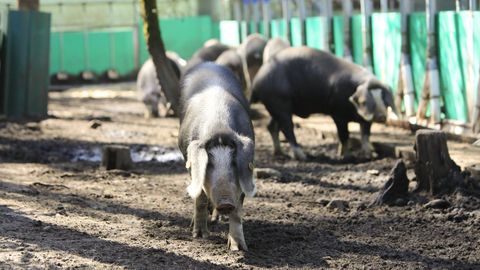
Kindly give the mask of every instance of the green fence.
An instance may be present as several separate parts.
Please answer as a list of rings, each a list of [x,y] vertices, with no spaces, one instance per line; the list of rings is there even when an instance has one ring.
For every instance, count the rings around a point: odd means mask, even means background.
[[[305,23],[306,45],[313,48],[326,50],[326,39],[328,35],[326,25],[326,17],[307,17]]]
[[[280,38],[285,38],[286,36],[286,24],[284,20],[282,19],[275,19],[270,22],[271,36],[273,38],[277,37]]]
[[[472,92],[467,99],[467,86],[470,79],[475,88],[479,81],[480,59],[480,24],[480,12],[440,12],[437,16],[438,31],[437,35],[440,83],[446,117],[452,119],[468,121],[468,105],[472,106],[472,101],[476,98]],[[55,32],[51,36],[50,74],[63,71],[75,74],[85,70],[100,72],[110,69],[115,69],[121,74],[127,74],[149,57],[143,36],[142,21],[137,29],[127,28],[117,28],[106,31],[70,32]],[[160,23],[166,48],[177,52],[181,56],[187,59],[209,38],[219,38],[221,42],[235,47],[251,32],[265,33],[262,23],[227,21],[213,22],[209,16],[199,16],[177,19],[162,19]],[[372,29],[371,34],[373,72],[382,80],[386,82],[395,90],[397,86],[401,53],[400,15],[396,13],[376,13],[371,16]],[[413,82],[416,95],[416,106],[421,95],[425,78],[426,48],[427,37],[426,28],[426,17],[424,13],[412,13],[408,19],[408,35],[411,57]],[[304,29],[306,45],[319,49],[325,49],[327,33],[325,17],[307,17],[302,28],[300,18],[292,18],[288,24],[290,35],[288,39],[294,47],[302,45],[302,29]],[[354,14],[350,20],[352,58],[355,63],[363,64],[363,36],[362,32],[363,14]],[[338,56],[344,56],[344,19],[342,15],[335,15],[332,20],[333,51]],[[287,25],[282,18],[272,20],[269,24],[271,37],[286,38]],[[474,74],[468,70],[468,65],[473,65]],[[139,48],[135,48],[135,40],[138,40]],[[138,64],[135,60],[138,53]]]
[[[171,50],[177,52],[181,57],[186,59],[190,58],[197,49],[203,46],[203,43],[209,39],[214,38],[220,38],[220,34],[209,16],[198,16],[196,17],[191,17],[175,19],[163,19],[160,21],[162,36],[164,42],[167,50]],[[140,62],[142,63],[148,59],[148,53],[143,35],[140,36]],[[140,23],[140,29],[143,29],[143,20]]]
[[[378,78],[389,85],[395,92],[398,84],[399,67],[401,54],[401,35],[400,14],[396,13],[374,13],[371,18],[371,23],[375,26],[372,30],[372,60],[374,72]]]
[[[414,13],[409,16],[408,21],[408,35],[410,51],[410,57],[411,63],[413,84],[416,97],[415,101],[415,106],[418,106],[418,102],[421,97],[425,79],[426,67],[427,38],[426,17],[425,13]]]
[[[146,61],[149,56],[143,34],[143,20],[138,25],[138,34],[131,28],[116,28],[105,30],[58,32],[52,33],[50,39],[51,47],[50,52],[50,75],[61,71],[73,74],[77,74],[86,70],[101,73],[113,68],[121,75],[125,75],[135,70],[138,65]],[[212,22],[209,16],[201,16],[177,19],[162,19],[160,23],[164,42],[167,50],[175,51],[182,57],[188,59],[207,40],[211,38],[220,38],[221,24]],[[138,51],[135,47],[136,39],[139,45]],[[238,44],[238,40],[232,40],[233,45]],[[232,28],[227,24],[226,32]],[[139,63],[135,63],[137,53]]]
[[[290,37],[291,45],[295,47],[297,47],[303,45],[302,42],[302,21],[298,18],[291,18],[290,23]]]

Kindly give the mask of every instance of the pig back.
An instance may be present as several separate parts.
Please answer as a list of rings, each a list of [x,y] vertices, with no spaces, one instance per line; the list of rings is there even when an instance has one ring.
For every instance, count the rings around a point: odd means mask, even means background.
[[[234,74],[227,68],[218,65],[213,63],[203,63],[188,72],[181,81],[180,114],[180,126],[179,143],[180,149],[184,154],[190,141],[195,139],[207,137],[219,130],[231,130],[239,134],[253,138],[253,129],[248,112],[248,103],[243,94],[241,86]]]

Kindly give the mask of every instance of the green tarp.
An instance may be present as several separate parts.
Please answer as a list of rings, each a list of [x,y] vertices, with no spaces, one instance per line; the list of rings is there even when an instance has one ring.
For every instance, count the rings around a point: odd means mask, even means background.
[[[4,93],[4,102],[5,114],[9,117],[43,117],[47,116],[49,77],[48,71],[49,65],[50,29],[50,14],[41,12],[25,11],[17,11],[11,10],[8,12],[7,35],[5,47],[6,53],[5,62],[1,65],[5,70],[4,77],[2,81]]]
[[[326,40],[327,36],[326,21],[325,17],[309,17],[305,19],[306,45],[313,48],[325,50]]]
[[[352,53],[352,57],[354,62],[360,65],[363,65],[363,37],[362,30],[363,20],[364,16],[359,14],[351,16],[351,31]]]
[[[363,15],[352,15],[350,23],[351,29],[350,28],[351,34],[352,57],[354,62],[361,65],[363,62],[363,45],[362,26],[363,22],[362,21]],[[335,15],[333,18],[333,28],[334,50],[335,54],[340,57],[344,57],[344,20],[343,16],[339,15]]]
[[[286,25],[284,20],[282,19],[276,19],[271,21],[271,37],[274,38],[276,37],[283,38],[285,39],[286,35]],[[286,39],[289,40],[289,38]]]
[[[240,43],[240,34],[239,23],[236,21],[231,20],[227,21],[220,21],[220,41],[224,44],[232,46],[238,46]]]
[[[297,47],[303,45],[302,42],[302,31],[301,20],[298,18],[291,18],[290,23],[290,32],[291,44],[293,47]]]
[[[468,108],[473,109],[477,96],[477,86],[479,81],[480,69],[480,12],[461,11],[463,12],[458,13],[456,18],[457,22],[459,52],[462,65],[462,73],[465,86],[465,91]],[[473,70],[469,70],[470,64],[473,68]],[[469,89],[469,85],[472,89]]]
[[[344,55],[344,20],[343,16],[335,15],[337,16],[333,16],[333,21],[332,19],[333,27],[333,35],[334,51],[335,55],[339,57],[343,57]]]
[[[401,51],[401,39],[400,18],[400,14],[396,13],[373,13],[371,19],[371,24],[376,27],[372,27],[372,52],[373,68],[374,72],[379,79],[389,85],[395,91],[397,89]]]
[[[426,17],[425,13],[412,13],[408,19],[408,34],[410,50],[410,56],[412,72],[413,83],[416,96],[416,102],[415,106],[418,106],[418,102],[421,98],[422,93],[424,84],[426,68],[426,60],[427,40]]]
[[[441,93],[444,99],[446,116],[449,119],[453,119],[466,122],[468,119],[468,113],[465,95],[465,85],[462,72],[462,62],[458,37],[457,13],[448,11],[447,12],[440,12],[438,15],[438,54],[440,77]]]

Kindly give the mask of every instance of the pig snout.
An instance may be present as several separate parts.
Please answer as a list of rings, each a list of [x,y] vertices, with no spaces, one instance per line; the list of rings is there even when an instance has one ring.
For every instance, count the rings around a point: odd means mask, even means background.
[[[232,201],[228,200],[222,200],[217,204],[216,209],[219,213],[223,215],[227,215],[231,213],[236,208]]]

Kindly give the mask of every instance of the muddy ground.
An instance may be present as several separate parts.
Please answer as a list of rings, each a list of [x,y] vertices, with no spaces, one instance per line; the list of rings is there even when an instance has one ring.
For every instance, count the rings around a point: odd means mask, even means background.
[[[112,86],[93,86],[50,95],[49,118],[40,122],[0,122],[0,269],[34,268],[41,269],[73,268],[78,269],[220,269],[229,268],[252,269],[272,268],[279,269],[293,268],[372,269],[480,269],[480,199],[455,194],[446,198],[453,205],[443,210],[427,209],[421,206],[428,200],[417,196],[402,207],[366,207],[385,181],[396,159],[391,157],[382,157],[372,161],[359,163],[344,162],[336,157],[335,129],[330,118],[317,116],[304,120],[295,118],[297,137],[313,157],[310,162],[299,162],[284,158],[272,158],[270,138],[265,128],[268,118],[254,120],[257,143],[256,166],[274,168],[282,172],[283,176],[257,180],[258,192],[254,198],[246,200],[244,230],[249,252],[228,252],[226,241],[227,222],[211,226],[212,234],[209,239],[193,239],[189,228],[193,205],[185,190],[188,177],[183,161],[174,158],[160,162],[145,158],[129,171],[104,171],[95,158],[79,158],[79,153],[86,150],[92,156],[101,146],[112,143],[127,145],[135,149],[147,149],[152,146],[162,146],[160,152],[176,151],[178,120],[174,118],[143,120],[143,108],[135,99],[132,83]],[[372,141],[400,145],[412,145],[413,137],[408,131],[374,124]],[[480,162],[480,148],[471,145],[450,142],[452,156],[462,167]],[[325,205],[333,199],[343,200],[336,209]],[[354,136],[358,136],[358,127],[352,125]],[[92,120],[101,125],[93,130]],[[255,106],[261,113],[266,114],[261,106]]]

